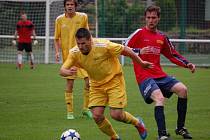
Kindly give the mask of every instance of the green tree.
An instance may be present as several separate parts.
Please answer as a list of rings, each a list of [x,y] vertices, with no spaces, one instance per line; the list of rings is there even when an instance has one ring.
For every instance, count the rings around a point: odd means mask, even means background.
[[[131,33],[137,28],[140,26],[140,20],[142,16],[143,12],[143,8],[138,1],[136,1],[133,3],[129,3],[125,0],[103,0],[99,1],[100,12],[99,12],[99,32],[103,32],[100,37],[126,37]],[[102,5],[105,7],[100,7]],[[102,9],[104,9],[104,11],[101,10]],[[104,25],[102,26],[100,26],[100,25]]]
[[[176,11],[176,5],[175,0],[157,0],[157,6],[158,4],[161,8],[161,20],[159,24],[159,28],[164,31],[168,31],[175,27],[176,25],[177,14]]]
[[[132,2],[132,5],[129,6],[126,14],[126,30],[125,35],[129,35],[130,34],[138,28],[142,26],[144,26],[145,22],[144,21],[144,8],[142,4],[140,4],[138,0],[135,0],[133,4]]]

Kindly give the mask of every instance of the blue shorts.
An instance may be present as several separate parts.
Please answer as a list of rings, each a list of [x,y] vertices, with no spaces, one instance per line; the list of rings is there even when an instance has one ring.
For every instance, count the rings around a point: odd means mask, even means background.
[[[145,80],[140,84],[139,83],[139,88],[144,99],[146,103],[150,104],[154,101],[150,98],[152,92],[157,89],[160,89],[162,93],[165,98],[169,98],[171,97],[173,93],[170,91],[173,86],[177,83],[180,82],[174,78],[176,77],[166,76],[166,77],[153,79],[154,78],[150,78]]]

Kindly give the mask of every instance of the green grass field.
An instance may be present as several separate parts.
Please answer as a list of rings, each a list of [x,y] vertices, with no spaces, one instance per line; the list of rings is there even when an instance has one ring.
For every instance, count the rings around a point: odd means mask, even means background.
[[[71,128],[78,130],[82,140],[108,140],[110,138],[100,132],[94,122],[85,118],[80,118],[82,103],[82,98],[83,80],[76,80],[74,91],[74,108],[77,119],[73,120],[66,120],[66,108],[64,102],[64,92],[65,80],[58,75],[58,72],[60,65],[43,65],[37,65],[37,68],[33,70],[29,69],[28,65],[25,65],[23,71],[16,70],[14,64],[0,64],[0,140],[59,140],[61,133],[65,130]],[[165,71],[174,76],[188,86],[189,92],[189,96],[188,111],[186,125],[192,134],[194,140],[210,140],[210,107],[209,103],[210,95],[210,69],[204,69],[198,68],[196,74],[191,74],[188,70],[181,68],[170,68],[166,67]],[[132,66],[125,66],[124,69],[126,79],[128,99],[128,107],[125,109],[136,116],[140,116],[143,118],[148,129],[148,140],[155,140],[157,135],[156,128],[156,124],[154,118],[153,105],[147,105],[143,100],[140,94],[134,77]],[[174,130],[176,126],[176,96],[172,96],[171,100],[167,100],[165,110],[167,127],[169,132],[172,136],[173,140],[181,140],[181,137],[175,135]],[[123,140],[138,140],[139,138],[136,130],[133,126],[114,121],[108,117],[111,121],[114,127]],[[109,116],[107,107],[106,115]]]

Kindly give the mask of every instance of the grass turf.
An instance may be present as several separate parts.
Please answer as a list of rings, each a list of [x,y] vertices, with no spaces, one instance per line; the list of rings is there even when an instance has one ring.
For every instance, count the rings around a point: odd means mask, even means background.
[[[65,80],[58,75],[58,72],[60,65],[49,64],[49,65],[40,64],[32,71],[26,64],[22,70],[16,70],[14,64],[0,64],[0,140],[58,140],[63,131],[70,128],[75,129],[80,133],[82,140],[108,140],[110,138],[100,132],[93,120],[88,120],[84,118],[80,118],[82,105],[82,98],[83,80],[76,80],[74,88],[74,109],[77,118],[74,120],[66,120],[66,109],[64,101],[64,94]],[[186,126],[192,134],[194,140],[209,140],[210,120],[210,108],[209,103],[210,93],[209,95],[210,88],[209,84],[210,80],[210,69],[203,69],[199,68],[195,74],[191,74],[188,70],[181,68],[175,68],[167,67],[163,69],[171,75],[173,75],[188,86],[189,92],[188,112],[187,117]],[[154,119],[153,105],[147,105],[143,100],[139,92],[131,66],[125,66],[124,71],[126,82],[128,101],[128,105],[126,110],[136,116],[140,115],[143,119],[148,129],[148,140],[155,140],[157,135],[156,128],[156,123]],[[165,111],[167,128],[173,139],[174,140],[183,139],[179,136],[176,136],[174,132],[176,125],[176,120],[177,116],[176,111],[176,96],[172,96],[172,99],[166,101]],[[106,110],[106,114],[116,130],[123,140],[138,140],[139,138],[137,132],[133,126],[114,121],[109,116],[107,107]]]

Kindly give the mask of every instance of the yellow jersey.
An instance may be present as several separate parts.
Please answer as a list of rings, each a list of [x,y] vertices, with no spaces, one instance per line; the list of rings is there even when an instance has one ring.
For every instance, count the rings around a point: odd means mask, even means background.
[[[89,76],[90,82],[90,86],[99,86],[108,82],[114,77],[119,74],[122,74],[122,68],[118,58],[122,51],[123,51],[124,47],[123,45],[111,42],[109,40],[103,39],[93,39],[92,48],[88,55],[83,55],[80,51],[78,47],[76,46],[70,50],[67,60],[65,62],[62,67],[65,68],[69,68],[73,66],[77,66],[82,68],[86,70]]]
[[[78,29],[80,28],[84,28],[89,29],[88,23],[88,19],[87,14],[79,12],[76,12],[76,14],[74,17],[70,18],[66,17],[65,13],[59,16],[58,16],[55,22],[55,32],[54,37],[55,39],[59,39],[61,44],[62,54],[63,62],[65,61],[68,55],[69,51],[69,49],[74,48],[72,47],[76,46],[76,42],[75,35]]]

